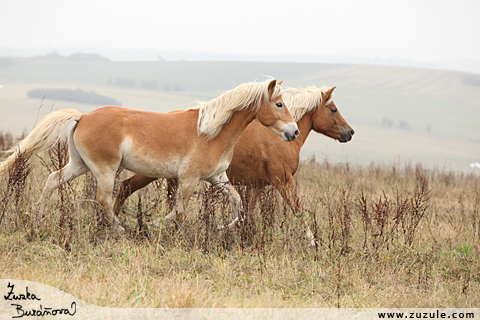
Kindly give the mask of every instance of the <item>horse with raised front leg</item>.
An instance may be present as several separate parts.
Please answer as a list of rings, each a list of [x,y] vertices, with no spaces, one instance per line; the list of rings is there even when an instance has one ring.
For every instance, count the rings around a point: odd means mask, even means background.
[[[246,126],[255,119],[285,141],[293,141],[299,134],[298,128],[283,101],[281,88],[275,79],[264,83],[249,83],[241,85],[196,108],[169,113],[158,113],[132,110],[116,107],[103,107],[82,115],[78,110],[62,110],[49,115],[23,140],[15,147],[11,149],[11,155],[0,164],[0,173],[6,172],[14,163],[16,153],[20,150],[28,155],[35,154],[47,149],[62,137],[65,131],[68,137],[69,162],[65,167],[50,175],[38,203],[38,209],[42,212],[49,197],[58,186],[90,171],[97,178],[97,200],[102,207],[107,221],[115,231],[124,232],[123,228],[117,220],[112,207],[112,195],[115,175],[119,166],[146,177],[155,178],[178,178],[178,189],[176,193],[175,206],[167,217],[172,220],[184,214],[191,195],[199,181],[204,180],[211,182],[229,196],[232,207],[241,218],[242,211],[240,196],[229,183],[225,171],[231,162],[234,146]]]
[[[262,188],[268,185],[274,185],[280,192],[282,196],[294,213],[300,213],[302,208],[295,189],[296,185],[293,176],[298,168],[300,150],[307,138],[311,130],[325,135],[342,143],[346,143],[352,139],[354,131],[341,115],[333,100],[333,92],[335,87],[310,88],[304,89],[287,89],[284,98],[291,113],[298,125],[300,133],[294,143],[284,143],[255,121],[246,128],[235,146],[233,159],[227,171],[227,175],[233,184],[246,185],[253,193],[253,199],[251,203],[255,205]],[[123,182],[115,200],[115,213],[118,213],[126,198],[135,191],[156,180],[136,174]],[[315,245],[314,236],[305,220],[301,216],[301,221],[304,226],[307,240],[311,246]],[[176,179],[168,179],[167,187],[168,201],[174,196],[177,183]]]

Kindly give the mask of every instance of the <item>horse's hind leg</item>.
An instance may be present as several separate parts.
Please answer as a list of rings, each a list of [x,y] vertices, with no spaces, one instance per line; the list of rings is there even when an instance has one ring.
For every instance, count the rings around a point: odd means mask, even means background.
[[[123,227],[120,224],[114,213],[112,203],[113,205],[113,199],[112,201],[114,182],[116,170],[105,170],[103,173],[94,172],[94,174],[97,179],[97,201],[102,207],[105,217],[107,221],[111,227],[115,232],[124,233],[125,231]]]
[[[50,174],[46,184],[38,201],[36,204],[37,212],[38,215],[43,216],[45,208],[46,203],[50,197],[54,190],[55,190],[61,185],[75,178],[88,172],[89,168],[83,163],[84,162],[71,160],[66,166],[59,170]]]
[[[73,136],[74,130],[72,129],[69,134],[68,141],[68,148],[69,160],[68,164],[59,170],[50,174],[46,184],[39,199],[35,205],[37,214],[43,216],[45,208],[46,203],[55,189],[56,189],[61,185],[77,177],[86,173],[90,170],[80,155],[73,141]]]

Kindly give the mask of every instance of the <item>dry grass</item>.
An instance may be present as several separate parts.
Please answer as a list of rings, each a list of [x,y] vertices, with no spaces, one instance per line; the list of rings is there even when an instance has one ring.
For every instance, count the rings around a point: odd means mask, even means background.
[[[421,165],[392,166],[371,165],[366,167],[308,161],[301,164],[297,177],[304,213],[318,241],[316,248],[308,248],[298,218],[293,215],[273,189],[267,189],[257,209],[249,213],[241,230],[219,232],[217,226],[232,219],[224,197],[203,186],[199,187],[189,206],[189,214],[182,227],[177,230],[167,223],[157,233],[149,235],[140,227],[154,215],[165,215],[167,209],[164,186],[159,182],[134,195],[127,201],[120,219],[129,233],[124,237],[113,237],[103,226],[100,209],[94,200],[96,185],[90,173],[59,189],[49,203],[45,217],[36,217],[32,207],[38,199],[49,172],[67,161],[60,145],[43,157],[43,161],[25,162],[21,157],[9,176],[0,178],[0,255],[0,278],[19,279],[41,282],[65,291],[84,301],[102,306],[121,307],[412,307],[478,307],[480,300],[480,181],[479,176],[424,169]],[[120,172],[119,181],[129,175],[125,172]]]

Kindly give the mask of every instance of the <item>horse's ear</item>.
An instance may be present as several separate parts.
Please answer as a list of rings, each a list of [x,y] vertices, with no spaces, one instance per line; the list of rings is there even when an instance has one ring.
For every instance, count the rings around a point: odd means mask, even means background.
[[[282,80],[278,82],[278,85],[281,85],[283,82],[283,80]]]
[[[275,79],[273,80],[269,83],[268,88],[269,97],[271,98],[276,86],[277,81]]]
[[[336,86],[333,87],[327,90],[323,93],[323,98],[325,101],[331,98],[331,96],[333,92],[336,87]]]

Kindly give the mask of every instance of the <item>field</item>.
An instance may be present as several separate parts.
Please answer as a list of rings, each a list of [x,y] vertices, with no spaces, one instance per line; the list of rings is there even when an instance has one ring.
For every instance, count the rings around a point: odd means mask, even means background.
[[[23,133],[31,131],[41,118],[53,110],[72,108],[87,112],[102,105],[51,99],[28,98],[27,93],[34,89],[79,89],[116,99],[127,108],[164,112],[193,107],[196,101],[210,99],[240,84],[270,75],[285,80],[283,87],[336,86],[334,102],[346,120],[357,131],[351,142],[341,144],[312,132],[301,152],[302,160],[296,178],[304,215],[318,241],[315,247],[308,246],[298,217],[292,214],[273,189],[266,189],[259,206],[248,213],[244,226],[234,231],[219,231],[217,227],[233,219],[225,198],[201,184],[190,202],[187,219],[179,229],[167,223],[153,233],[146,232],[144,226],[150,219],[167,214],[165,185],[160,182],[136,193],[125,204],[120,220],[128,233],[124,236],[112,235],[102,222],[100,206],[95,202],[96,182],[90,174],[78,178],[54,193],[44,217],[36,217],[34,207],[49,174],[68,160],[60,147],[31,159],[27,165],[19,158],[16,169],[0,179],[0,279],[20,279],[40,282],[62,290],[88,303],[111,307],[167,307],[172,308],[215,307],[428,308],[478,308],[480,303],[480,180],[477,169],[470,168],[470,163],[480,160],[480,75],[423,69],[352,65],[236,62],[144,62],[76,61],[63,57],[53,56],[28,59],[0,59],[0,150],[10,144]],[[117,185],[132,174],[124,170],[118,173]],[[249,195],[238,189],[248,204]]]
[[[29,215],[50,170],[66,159],[62,152],[52,152],[34,161],[31,168],[19,160],[15,171],[0,180],[2,193],[0,207],[0,278],[36,281],[58,288],[86,302],[100,306],[119,307],[343,307],[367,308],[394,307],[474,308],[480,304],[480,178],[476,175],[426,169],[421,166],[332,164],[328,162],[304,161],[296,176],[306,218],[318,241],[317,247],[307,247],[298,217],[294,217],[272,189],[266,190],[258,208],[250,212],[244,225],[237,231],[218,231],[217,226],[231,219],[225,199],[209,190],[208,186],[200,186],[191,202],[185,224],[177,230],[167,223],[154,233],[147,234],[139,227],[154,216],[166,214],[164,185],[159,183],[135,194],[126,202],[121,219],[128,232],[127,237],[112,236],[99,220],[100,209],[94,200],[95,180],[89,175],[80,177],[53,195],[43,221]],[[119,181],[131,174],[125,171],[118,174]]]
[[[358,65],[283,63],[171,61],[167,62],[138,62],[80,61],[55,56],[29,59],[0,59],[0,125],[0,130],[19,134],[23,131],[31,131],[38,119],[54,110],[72,108],[87,112],[103,105],[68,102],[52,99],[47,95],[44,100],[27,98],[27,93],[32,89],[48,88],[78,89],[89,91],[119,100],[126,108],[164,112],[193,107],[198,100],[208,100],[247,81],[262,80],[266,74],[284,80],[283,87],[336,86],[335,103],[344,117],[357,133],[349,144],[342,144],[315,134],[311,134],[302,151],[302,157],[306,159],[313,156],[322,161],[326,158],[330,161],[366,165],[372,162],[388,164],[395,162],[416,164],[420,163],[426,167],[468,172],[470,163],[480,160],[480,128],[477,123],[480,118],[480,75],[474,74],[424,69]]]

